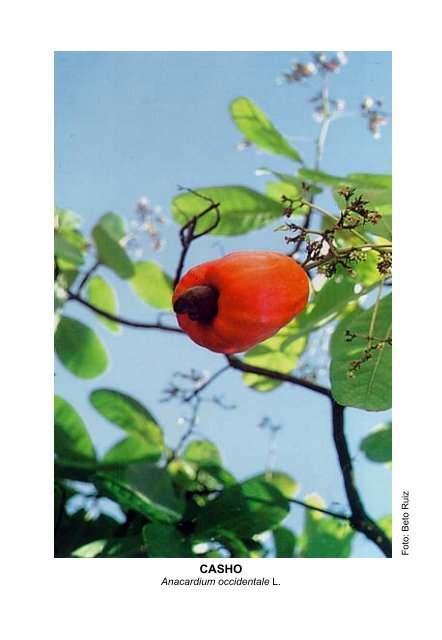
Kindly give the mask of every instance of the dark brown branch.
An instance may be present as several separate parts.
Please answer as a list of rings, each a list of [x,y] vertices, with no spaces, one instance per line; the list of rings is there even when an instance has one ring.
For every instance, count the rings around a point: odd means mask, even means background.
[[[121,317],[104,311],[93,305],[81,297],[69,290],[67,290],[68,300],[73,300],[78,302],[87,308],[101,316],[107,318],[107,319],[123,325],[135,328],[150,329],[155,329],[182,334],[181,329],[161,324],[162,323],[147,323],[130,320]]]
[[[288,374],[281,373],[277,371],[251,365],[236,357],[237,356],[227,355],[226,357],[231,367],[246,373],[250,373],[285,382],[288,382],[303,387],[321,394],[331,399],[331,393],[330,389],[298,377]]]
[[[355,483],[354,472],[352,463],[345,435],[344,426],[344,407],[332,400],[333,436],[336,449],[343,478],[347,497],[351,511],[351,515],[349,521],[353,528],[362,533],[369,539],[376,544],[386,557],[392,557],[392,544],[386,535],[378,525],[367,515]]]
[[[215,202],[209,198],[190,189],[185,190],[195,195],[204,200],[210,202],[209,206],[200,213],[189,220],[180,230],[180,238],[182,249],[177,268],[174,280],[174,289],[180,281],[186,257],[190,247],[193,241],[208,234],[216,228],[220,221],[220,213],[219,208],[220,204]],[[195,231],[198,221],[201,219],[213,210],[216,212],[216,217],[213,223],[203,231],[196,234]]]
[[[77,288],[76,295],[79,295],[91,276],[97,269],[100,265],[100,261],[96,259],[96,261],[84,275],[80,283]]]

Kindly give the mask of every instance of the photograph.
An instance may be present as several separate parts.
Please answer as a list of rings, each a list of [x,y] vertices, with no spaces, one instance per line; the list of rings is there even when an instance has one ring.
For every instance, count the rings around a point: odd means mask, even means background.
[[[236,559],[392,558],[392,51],[98,51],[54,50],[54,391],[54,558],[194,558],[213,573],[237,566]],[[400,494],[394,502],[408,505],[408,497]]]

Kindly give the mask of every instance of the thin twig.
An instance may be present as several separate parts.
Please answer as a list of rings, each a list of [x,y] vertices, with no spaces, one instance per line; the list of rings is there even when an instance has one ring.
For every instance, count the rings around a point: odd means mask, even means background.
[[[186,256],[193,241],[208,234],[216,228],[220,221],[220,213],[219,209],[220,203],[216,203],[211,199],[191,189],[186,188],[185,190],[198,197],[209,202],[209,206],[200,213],[190,219],[180,230],[180,237],[182,249],[178,263],[173,285],[174,289],[180,281]],[[207,228],[203,231],[196,234],[195,231],[198,221],[201,219],[213,210],[217,213],[214,222]]]
[[[341,520],[350,521],[350,516],[332,511],[327,509],[315,506],[294,498],[290,498],[289,502],[299,505],[307,509],[313,510],[333,517]]]
[[[204,390],[216,379],[231,367],[231,365],[227,364],[216,372],[209,378],[199,387],[192,392],[189,396],[184,399],[184,402],[189,402],[197,396]]]
[[[84,275],[80,283],[77,288],[76,295],[79,295],[91,276],[101,264],[99,260],[97,259],[93,265],[90,268]]]
[[[170,464],[177,456],[180,450],[184,444],[193,433],[197,424],[198,414],[199,409],[201,402],[200,398],[197,397],[194,402],[192,408],[192,414],[189,420],[187,429],[181,437],[176,446],[171,452],[167,459],[166,466]]]
[[[182,334],[181,329],[161,324],[162,323],[147,323],[130,320],[107,312],[100,309],[68,289],[67,292],[68,300],[74,300],[99,315],[117,323],[134,328],[151,329],[155,329]]]

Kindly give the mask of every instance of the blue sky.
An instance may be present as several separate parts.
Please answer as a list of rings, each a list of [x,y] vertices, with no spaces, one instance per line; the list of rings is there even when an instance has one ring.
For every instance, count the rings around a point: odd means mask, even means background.
[[[229,119],[228,104],[239,95],[252,98],[312,165],[318,125],[313,121],[308,102],[313,90],[306,86],[278,84],[277,80],[294,59],[308,59],[307,52],[60,52],[55,55],[55,188],[57,204],[79,214],[88,233],[100,215],[112,210],[134,221],[135,203],[140,196],[147,196],[153,206],[161,206],[164,215],[170,216],[170,203],[180,184],[191,188],[236,184],[262,189],[265,180],[254,173],[262,165],[286,171],[293,170],[289,161],[249,149],[239,153],[235,147],[242,137]],[[286,385],[268,394],[259,394],[243,386],[238,372],[228,372],[213,385],[212,393],[224,394],[227,402],[237,404],[236,411],[226,411],[207,403],[202,406],[198,436],[214,440],[220,448],[227,466],[239,479],[263,471],[267,456],[269,435],[256,427],[265,415],[283,427],[277,438],[276,468],[290,473],[301,485],[300,496],[318,491],[328,504],[347,505],[333,445],[328,401],[313,393]],[[204,350],[178,335],[126,328],[116,337],[87,311],[70,302],[67,312],[94,327],[105,343],[111,358],[111,367],[102,377],[89,381],[78,379],[57,363],[56,391],[79,410],[101,453],[123,435],[97,414],[88,403],[89,392],[98,387],[113,387],[137,397],[156,415],[170,445],[177,442],[183,429],[177,422],[184,408],[158,402],[174,371],[188,371],[189,366],[214,372],[224,364],[221,357]],[[358,111],[363,96],[383,97],[386,111],[391,111],[391,55],[387,52],[349,52],[347,65],[329,80],[332,97],[346,99],[346,111],[330,128],[321,168],[337,175],[355,172],[391,173],[391,127],[385,126],[381,140],[373,139]],[[347,434],[355,459],[357,481],[369,512],[377,519],[391,512],[390,470],[367,461],[358,452],[359,440],[373,427],[386,419],[387,413],[370,413],[351,409],[347,411]],[[285,251],[281,236],[270,228],[234,238],[204,238],[191,249],[186,267],[220,256],[220,252],[256,248]],[[156,313],[138,299],[129,287],[103,268],[103,275],[117,289],[122,316],[148,321],[156,319]],[[143,259],[157,259],[166,271],[174,274],[179,247],[176,224],[165,228],[166,249],[154,257],[146,244]],[[372,558],[380,553],[360,536],[354,545],[355,555]],[[294,506],[287,522],[300,533],[304,516],[302,508]]]

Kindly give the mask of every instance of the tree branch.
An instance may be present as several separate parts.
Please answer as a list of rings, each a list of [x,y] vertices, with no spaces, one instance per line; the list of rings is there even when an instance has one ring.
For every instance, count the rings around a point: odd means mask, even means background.
[[[101,264],[99,260],[97,259],[87,272],[84,275],[80,283],[77,288],[76,295],[79,295],[91,276],[98,268]]]
[[[216,379],[231,367],[230,363],[217,371],[210,377],[199,387],[194,390],[190,395],[183,399],[185,403],[189,402],[201,393],[205,389]]]
[[[250,373],[285,382],[288,382],[295,385],[303,387],[321,394],[331,399],[331,393],[330,389],[317,384],[295,376],[264,368],[251,365],[236,357],[231,355],[226,355],[227,360],[232,368],[243,372]]]
[[[173,285],[174,289],[180,281],[186,256],[193,241],[208,234],[217,227],[220,221],[220,213],[219,208],[220,204],[215,202],[211,199],[191,189],[185,189],[185,190],[200,198],[209,202],[209,206],[197,215],[192,217],[180,230],[180,238],[182,249],[175,276]],[[215,220],[208,228],[201,232],[195,234],[195,231],[198,221],[215,209],[216,215]],[[178,188],[183,189],[183,187]]]
[[[75,293],[68,289],[67,292],[68,300],[73,300],[78,302],[82,305],[101,316],[117,323],[134,328],[151,329],[155,329],[182,334],[181,329],[175,327],[164,325],[160,323],[147,323],[130,320],[121,317],[104,311],[93,305]]]
[[[344,482],[345,489],[351,512],[349,520],[354,529],[362,533],[375,544],[383,552],[386,557],[392,557],[392,544],[386,535],[378,525],[367,515],[360,496],[356,487],[353,467],[344,430],[344,407],[336,402],[332,398],[333,437]]]

